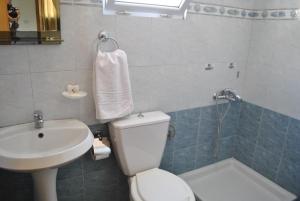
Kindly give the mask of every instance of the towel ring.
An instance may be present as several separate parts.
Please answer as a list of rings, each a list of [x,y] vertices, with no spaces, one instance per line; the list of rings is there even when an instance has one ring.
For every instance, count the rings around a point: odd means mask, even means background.
[[[102,42],[106,42],[110,40],[113,41],[114,45],[115,45],[116,49],[119,49],[119,45],[117,41],[118,40],[113,39],[115,38],[109,37],[109,36],[107,32],[103,31],[101,31],[98,35],[98,39],[99,41],[97,45],[97,51],[99,51],[100,46]]]

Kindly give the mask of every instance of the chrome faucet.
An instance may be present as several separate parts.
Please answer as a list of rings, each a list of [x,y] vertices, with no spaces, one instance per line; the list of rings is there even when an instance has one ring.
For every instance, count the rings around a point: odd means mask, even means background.
[[[237,94],[236,93],[236,92],[230,89],[226,88],[227,89],[224,89],[214,94],[213,97],[214,100],[224,99],[230,101],[240,101],[243,99]]]
[[[33,115],[34,117],[34,124],[36,129],[39,129],[44,127],[44,124],[43,115],[42,111],[35,111]]]

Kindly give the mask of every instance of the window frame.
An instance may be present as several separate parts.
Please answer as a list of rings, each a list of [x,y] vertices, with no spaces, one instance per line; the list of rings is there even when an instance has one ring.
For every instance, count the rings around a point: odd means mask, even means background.
[[[118,0],[103,0],[103,14],[108,15],[116,15],[116,14],[136,16],[149,17],[155,17],[176,18],[185,19],[186,17],[187,11],[188,5],[189,7],[190,0],[182,0],[181,3],[180,7],[167,6],[157,5],[146,4],[134,3],[126,3],[118,2]]]

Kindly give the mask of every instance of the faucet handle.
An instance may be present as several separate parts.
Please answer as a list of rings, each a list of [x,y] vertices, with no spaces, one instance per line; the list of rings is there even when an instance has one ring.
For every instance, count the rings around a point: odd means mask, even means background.
[[[35,119],[42,119],[43,117],[43,112],[39,110],[36,110],[36,112],[35,110],[33,114],[34,118]]]

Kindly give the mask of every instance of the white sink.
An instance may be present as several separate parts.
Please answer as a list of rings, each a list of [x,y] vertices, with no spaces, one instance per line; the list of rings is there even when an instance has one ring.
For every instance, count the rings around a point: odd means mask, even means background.
[[[43,129],[35,129],[33,123],[19,125],[3,128],[0,129],[0,168],[16,171],[28,172],[32,172],[35,189],[35,201],[56,201],[56,182],[57,168],[62,165],[71,161],[79,157],[88,151],[92,146],[94,137],[88,127],[80,121],[71,119],[69,120],[61,120],[45,121]]]

